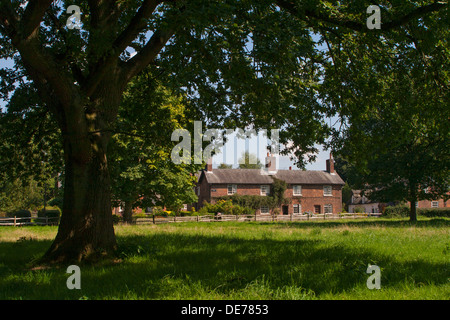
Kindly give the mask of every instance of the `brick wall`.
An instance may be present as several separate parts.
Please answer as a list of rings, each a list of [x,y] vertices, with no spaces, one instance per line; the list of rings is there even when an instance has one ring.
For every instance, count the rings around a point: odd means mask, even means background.
[[[285,197],[291,199],[291,203],[289,205],[289,214],[293,213],[294,208],[293,205],[296,204],[301,204],[301,212],[303,213],[307,211],[311,212],[315,212],[315,206],[320,206],[320,213],[324,213],[324,206],[331,203],[333,213],[340,213],[342,210],[342,195],[341,186],[335,185],[332,186],[332,196],[324,196],[323,185],[302,185],[302,196],[293,196],[293,186],[289,185],[285,193]]]
[[[418,207],[421,208],[432,208],[432,200],[421,200],[420,202],[419,200]],[[438,202],[438,208],[447,207],[447,202],[446,202],[442,199],[438,199],[440,200],[434,200]],[[408,204],[409,206],[409,203]]]
[[[320,213],[323,213],[325,209],[324,206],[331,203],[333,213],[340,213],[342,210],[342,195],[341,186],[335,185],[332,186],[332,196],[324,196],[324,192],[323,185],[302,185],[302,196],[293,196],[293,185],[289,185],[285,192],[285,197],[291,200],[288,206],[288,214],[294,214],[294,204],[300,204],[302,213],[307,211],[314,212],[316,206],[320,206]],[[203,178],[200,188],[201,195],[200,195],[197,209],[201,208],[203,201],[215,203],[215,198],[228,195],[228,184],[217,184],[209,186]],[[260,195],[260,184],[256,185],[237,185],[237,194],[242,195]],[[280,208],[280,213],[283,213],[283,208]],[[256,214],[260,214],[259,209]]]

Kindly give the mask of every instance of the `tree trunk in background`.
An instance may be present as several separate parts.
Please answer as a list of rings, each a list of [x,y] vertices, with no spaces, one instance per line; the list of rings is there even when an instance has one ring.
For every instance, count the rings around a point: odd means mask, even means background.
[[[131,224],[132,222],[132,201],[125,201],[125,205],[123,215],[123,221],[126,223]]]
[[[416,222],[417,220],[417,212],[416,203],[417,199],[416,184],[410,184],[410,221],[412,222]]]

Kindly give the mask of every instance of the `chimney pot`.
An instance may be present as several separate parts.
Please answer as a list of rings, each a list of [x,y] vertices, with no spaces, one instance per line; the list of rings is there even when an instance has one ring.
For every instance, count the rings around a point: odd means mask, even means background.
[[[331,152],[330,153],[330,158],[326,160],[326,170],[327,172],[332,174],[335,173],[334,166],[334,162]]]
[[[208,172],[212,172],[212,160],[211,158],[207,161],[206,166],[206,171]]]

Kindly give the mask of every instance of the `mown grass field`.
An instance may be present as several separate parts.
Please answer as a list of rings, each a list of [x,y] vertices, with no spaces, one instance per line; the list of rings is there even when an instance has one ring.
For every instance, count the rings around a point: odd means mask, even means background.
[[[0,227],[0,299],[237,299],[439,299],[448,300],[450,296],[450,218],[421,219],[413,224],[405,220],[372,219],[286,223],[225,222],[207,223],[188,223],[136,226],[115,226],[119,247],[117,260],[95,266],[81,265],[81,290],[69,290],[66,286],[67,277],[66,266],[48,269],[32,269],[30,262],[43,254],[56,234],[56,227]],[[367,289],[366,282],[369,275],[366,271],[369,264],[381,267],[381,290]]]

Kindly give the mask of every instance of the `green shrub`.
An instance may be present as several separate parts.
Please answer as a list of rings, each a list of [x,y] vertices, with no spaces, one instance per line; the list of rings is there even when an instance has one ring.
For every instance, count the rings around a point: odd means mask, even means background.
[[[133,214],[132,217],[136,219],[139,218],[147,218],[148,216],[147,214],[143,213],[136,213],[138,214]]]
[[[38,211],[37,216],[39,217],[58,218],[61,216],[61,210],[60,208],[55,206],[56,207],[49,206],[51,207],[46,207],[45,211],[43,208]]]
[[[409,215],[410,209],[408,206],[404,205],[397,205],[395,206],[390,206],[386,207],[384,211],[383,216],[388,217],[397,218],[404,217],[408,217]]]
[[[364,213],[364,208],[359,206],[358,206],[354,208],[354,213]]]
[[[450,207],[445,207],[443,208],[417,208],[417,215],[427,217],[450,217]],[[409,217],[410,213],[410,207],[406,205],[398,205],[396,206],[390,206],[386,207],[383,216],[388,217]]]
[[[442,208],[417,208],[417,214],[421,216],[428,217],[450,217],[450,207],[444,207]]]
[[[122,219],[122,217],[118,215],[114,214],[112,215],[113,223],[114,224],[118,224]]]
[[[208,208],[207,206],[203,206],[197,213],[198,213],[198,215],[202,216],[211,215],[215,215],[215,212],[210,212],[209,213]]]
[[[191,207],[193,208],[189,211],[180,211],[180,216],[199,216],[200,214],[198,211],[197,213],[194,207]]]
[[[11,212],[6,215],[9,217],[18,217],[22,218],[31,217],[31,212],[28,210],[19,210],[17,211]]]
[[[47,203],[51,206],[56,207],[58,207],[61,211],[63,207],[63,198],[61,197],[56,197],[52,199]]]
[[[31,222],[31,216],[31,212],[28,210],[19,210],[17,211],[11,212],[7,214],[8,217],[13,218],[15,217],[20,218],[30,218],[30,219],[22,219],[18,222]]]

